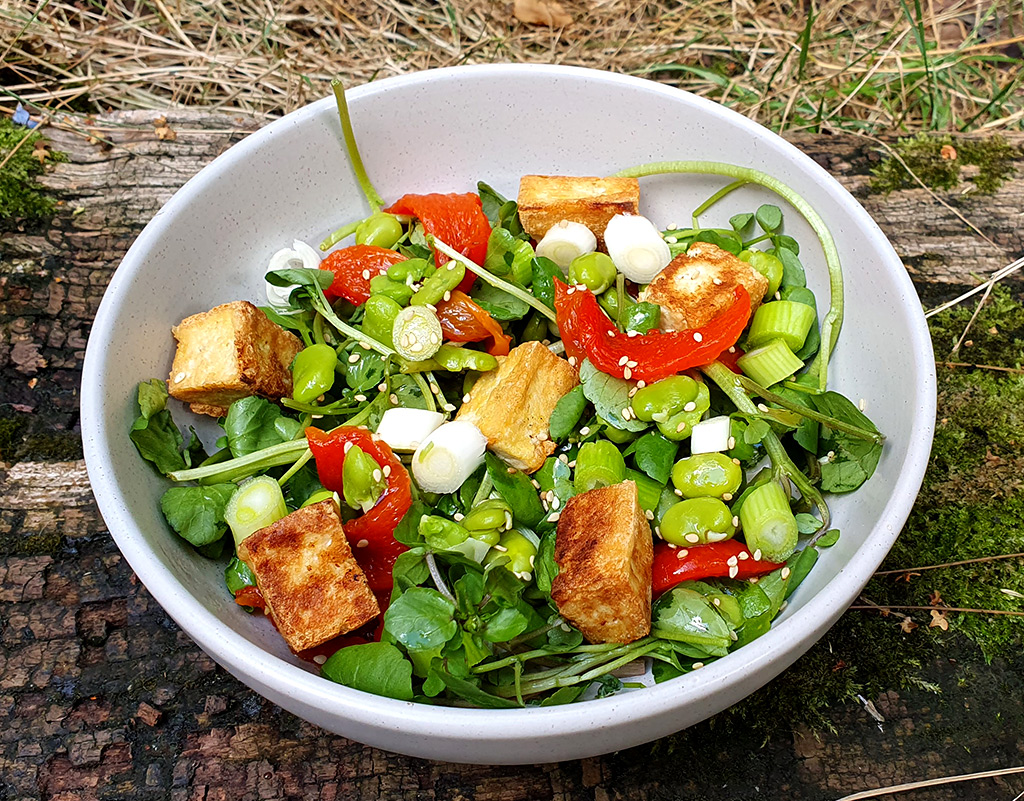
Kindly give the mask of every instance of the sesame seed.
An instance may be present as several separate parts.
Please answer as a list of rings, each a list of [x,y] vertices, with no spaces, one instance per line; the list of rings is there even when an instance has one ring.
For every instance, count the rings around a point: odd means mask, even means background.
[[[568,359],[568,363],[572,366],[574,367],[576,366],[578,361],[576,357],[571,355]]]
[[[735,465],[741,465],[741,463],[739,459],[735,458],[733,458],[732,461]]]
[[[398,403],[398,398],[396,394],[392,393],[389,397],[390,402],[393,404],[397,405]]]
[[[665,237],[665,239],[666,243],[671,244],[676,244],[678,241],[677,237],[671,236],[667,236],[669,237]]]
[[[576,461],[575,459],[568,462],[568,466],[571,468],[575,468],[576,466]]]
[[[695,332],[694,331],[693,336],[694,341],[698,343],[702,342],[703,338],[702,334],[699,332]]]
[[[174,379],[175,383],[179,383],[179,382],[183,381],[187,374],[183,372],[179,372],[175,377]]]
[[[680,489],[676,488],[673,491],[677,496],[682,497],[682,492]]]
[[[448,302],[451,298],[451,292],[449,291],[445,291],[443,295],[443,300]]]
[[[506,472],[511,475],[515,474],[516,472],[516,468],[512,467],[506,467]]]
[[[634,386],[633,388],[629,390],[628,395],[629,398],[633,398],[637,392],[638,391],[637,387]]]
[[[320,665],[324,664],[327,660],[327,656],[323,654],[318,654],[313,657],[313,661],[317,664]]]
[[[325,416],[322,414],[312,414],[310,419],[321,419]]]
[[[654,530],[656,535],[659,539],[664,539],[661,533],[660,526],[656,526]]]
[[[543,442],[548,440],[549,436],[547,432],[541,431],[543,432],[538,433],[537,437],[538,441]]]
[[[609,337],[614,337],[616,333],[615,329],[608,329],[607,333]]]
[[[859,401],[858,405],[860,410],[863,411],[866,409],[866,401],[863,397]]]
[[[707,538],[708,542],[719,542],[728,538],[729,534],[727,532],[709,531],[707,533]]]
[[[623,371],[623,378],[627,380],[629,380],[632,376],[632,371],[629,367],[625,367]]]
[[[788,607],[788,601],[784,600],[780,606],[779,605],[779,610],[780,612],[784,610],[784,609]]]
[[[519,576],[522,580],[528,582],[532,580],[532,573],[529,571],[525,571],[521,573],[520,572]]]
[[[753,554],[753,560],[756,561],[761,561],[762,557],[762,553],[760,549],[756,549]]]
[[[372,473],[372,477],[375,482],[380,482],[383,478],[383,472],[379,469],[375,469]]]
[[[505,530],[511,530],[513,523],[512,514],[508,511],[504,511],[505,525]]]
[[[621,367],[627,364],[628,360],[628,356],[622,356],[619,361],[617,365]]]
[[[532,569],[535,565],[535,555],[531,555],[529,559],[529,564]]]
[[[736,566],[738,563],[738,558],[735,554],[727,559],[727,565],[732,566]]]
[[[688,553],[688,549],[679,549],[676,553],[676,558],[680,559],[685,557]]]
[[[775,300],[779,300],[781,299],[781,295],[779,291],[777,291],[774,296]]]
[[[731,640],[736,641],[738,640],[738,635],[735,630],[730,630],[730,632],[729,632]]]
[[[638,365],[638,362],[634,360],[631,360],[627,362],[627,366],[631,368],[631,369],[635,369]]]
[[[695,533],[690,533],[685,535],[684,539],[688,542],[692,544],[698,544],[700,541],[700,536]]]
[[[730,347],[728,350],[729,353],[734,353],[737,351],[736,350],[735,346],[730,346]]]
[[[734,527],[738,527],[740,522],[738,515],[734,515],[732,519],[732,523]]]
[[[680,421],[677,425],[676,429],[677,433],[680,433],[684,431],[686,427],[686,422],[684,421]]]
[[[465,515],[461,513],[457,512],[453,515],[453,519],[457,522],[461,522],[465,517]]]
[[[471,397],[469,393],[466,393],[463,397],[462,399],[463,403],[467,403],[470,401]]]
[[[628,338],[632,338],[636,337],[640,335],[638,331],[632,330],[627,330],[626,335]]]
[[[370,279],[370,272],[367,268],[362,271],[362,275],[363,279],[368,280]]]
[[[540,489],[540,483],[535,479],[531,479],[531,483],[536,489]]]
[[[713,278],[713,284],[717,286],[721,286],[723,283],[721,279],[717,278]]]
[[[570,286],[567,290],[566,294],[568,295],[572,295],[576,290],[575,286]]]
[[[352,447],[352,443],[350,442],[346,442],[343,446],[343,454],[347,454]]]
[[[558,456],[558,459],[564,463],[564,464],[568,465],[569,460],[567,455],[563,453]]]
[[[730,436],[728,440],[727,445],[728,449],[734,449],[736,445],[736,441],[735,437]]]
[[[385,478],[390,477],[390,476],[392,472],[392,468],[390,465],[386,465],[383,469],[383,475]]]
[[[693,670],[697,670],[703,668],[705,663],[701,662],[694,662],[691,667]]]
[[[588,436],[590,433],[590,428],[587,426],[583,426],[580,430],[579,432],[581,436]]]
[[[560,505],[560,501],[558,497],[554,496],[551,501],[551,509],[557,510]]]
[[[767,407],[767,405],[763,403],[758,403],[757,407],[761,412],[766,413],[769,411],[769,407]]]
[[[718,608],[721,604],[721,599],[716,597],[712,599],[712,604]]]
[[[443,405],[443,407],[444,411],[449,412],[449,413],[455,411],[456,407],[453,404],[447,403]]]
[[[643,380],[639,380],[636,385],[637,389],[641,389],[646,386],[646,382]]]
[[[435,384],[429,384],[431,392],[435,395],[439,394],[440,390],[439,386]]]
[[[668,230],[678,230],[678,224],[674,223],[670,223],[667,227]]]
[[[430,334],[430,340],[431,344],[435,345],[439,345],[441,341],[441,337],[435,332]]]
[[[630,407],[624,407],[620,413],[623,419],[627,421],[630,419],[630,415],[631,409]]]
[[[734,579],[738,576],[739,570],[738,566],[734,566],[729,568],[729,578]]]
[[[360,539],[355,546],[358,548],[364,548],[368,547],[369,543],[368,539]]]
[[[423,344],[417,341],[412,343],[409,347],[410,352],[417,353],[421,352],[424,348]]]
[[[498,551],[501,552],[507,552],[507,548],[506,546],[498,545],[494,545],[493,548]]]
[[[696,408],[696,404],[693,400],[684,405],[683,410],[685,412],[693,412]]]
[[[729,492],[725,492],[722,496],[722,500],[725,501],[731,501],[733,498],[733,494]]]
[[[380,383],[377,388],[379,392],[385,392],[387,389],[387,383],[385,382]]]
[[[554,512],[547,517],[547,522],[557,522],[560,517],[560,513]]]
[[[789,578],[791,571],[789,567],[783,567],[780,573],[780,577],[785,580]]]
[[[652,520],[654,519],[654,515],[653,511],[649,510],[645,510],[645,518],[648,520]]]
[[[359,362],[361,357],[357,354],[351,354],[348,358],[349,363],[355,364],[355,363]]]
[[[741,562],[742,561],[750,559],[750,556],[748,552],[744,551],[743,551],[738,554],[738,558]]]
[[[368,398],[364,395],[362,394],[358,394],[354,396],[354,397],[357,402],[365,402]]]
[[[368,351],[371,349],[369,343],[365,341],[359,341],[359,346],[364,349]]]

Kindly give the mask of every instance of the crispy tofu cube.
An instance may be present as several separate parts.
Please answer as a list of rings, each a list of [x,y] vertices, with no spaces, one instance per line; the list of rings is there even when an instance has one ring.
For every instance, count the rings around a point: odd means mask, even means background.
[[[617,214],[639,214],[639,184],[636,178],[607,178],[527,175],[521,178],[518,200],[519,215],[524,228],[534,239],[540,240],[551,227],[563,220],[580,223],[588,227],[597,237],[599,247],[603,247],[603,234],[609,220]]]
[[[300,339],[271,321],[252,304],[246,301],[237,301],[218,306],[209,311],[188,317],[172,330],[177,346],[168,384],[170,396],[191,404],[193,412],[221,417],[232,402],[240,398],[255,395],[276,399],[291,394],[291,362],[303,346]]]
[[[514,347],[506,357],[498,357],[499,367],[481,376],[458,412],[457,419],[470,422],[477,426],[487,439],[489,448],[511,466],[532,473],[540,469],[555,447],[549,436],[549,420],[556,403],[579,382],[578,371],[565,360],[555,355],[542,343],[533,341]]]
[[[551,595],[561,615],[577,627],[588,640],[593,643],[614,642],[629,643],[650,633],[653,544],[650,526],[639,503],[636,484],[631,480],[618,484],[589,491],[569,499],[560,515],[556,533],[555,558],[560,570],[552,585]]]
[[[701,327],[728,308],[733,302],[735,286],[742,285],[747,290],[753,311],[759,306],[768,287],[768,279],[748,264],[730,253],[710,243],[697,242],[667,265],[640,294],[640,300],[657,304],[662,308],[661,329],[665,331],[683,330]]]
[[[238,548],[238,557],[251,568],[275,624],[291,649],[297,652],[319,645],[335,637],[353,630],[374,619],[381,611],[362,570],[357,563],[345,535],[335,502],[329,499],[298,510],[247,537]]]

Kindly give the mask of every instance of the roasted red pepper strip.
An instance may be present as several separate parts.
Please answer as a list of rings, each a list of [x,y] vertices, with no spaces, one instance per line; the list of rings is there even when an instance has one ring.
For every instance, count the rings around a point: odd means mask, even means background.
[[[748,321],[751,310],[749,296],[740,284],[735,288],[734,301],[730,307],[701,328],[667,333],[656,332],[630,337],[617,330],[589,290],[570,287],[555,278],[555,307],[558,325],[567,355],[580,361],[588,357],[594,366],[607,374],[652,382],[713,361],[737,341]]]
[[[683,581],[710,578],[727,578],[746,579],[766,574],[785,565],[762,560],[756,561],[742,542],[731,539],[682,549],[669,547],[668,543],[660,542],[655,545],[652,572],[652,595],[658,596]],[[736,557],[736,565],[729,565],[729,559]],[[738,571],[730,577],[730,570],[733,566]],[[680,558],[680,553],[686,554]]]
[[[384,274],[391,265],[406,260],[405,256],[395,251],[371,245],[354,245],[331,252],[321,263],[321,269],[333,272],[335,277],[332,283],[325,291],[326,298],[332,301],[342,297],[357,305],[364,303],[370,295],[370,279],[378,275]]]
[[[456,194],[442,194],[435,193],[424,195],[406,194],[385,211],[394,214],[410,215],[418,219],[427,233],[437,237],[463,255],[478,264],[482,264],[486,256],[487,244],[491,231],[490,223],[483,211],[480,197],[474,193]],[[476,276],[468,270],[466,276],[457,288],[465,292],[469,290]],[[438,267],[449,261],[449,257],[435,250],[435,260]]]
[[[486,350],[493,356],[508,355],[511,337],[505,334],[499,323],[488,313],[463,292],[456,290],[451,293],[450,300],[439,302],[435,308],[445,339],[455,342],[478,342],[490,338],[491,342]]]
[[[326,433],[313,427],[306,429],[306,435],[315,460],[320,481],[326,489],[343,493],[343,466],[346,444],[357,446],[374,459],[387,472],[387,485],[374,507],[368,512],[344,524],[345,534],[352,546],[354,555],[366,575],[370,588],[376,592],[389,590],[392,585],[392,568],[397,557],[407,549],[393,538],[394,529],[412,505],[409,473],[387,444],[373,436],[367,429],[355,427],[340,427]]]
[[[266,609],[266,604],[261,592],[256,585],[248,585],[239,589],[235,594],[235,600],[238,605],[262,609]]]

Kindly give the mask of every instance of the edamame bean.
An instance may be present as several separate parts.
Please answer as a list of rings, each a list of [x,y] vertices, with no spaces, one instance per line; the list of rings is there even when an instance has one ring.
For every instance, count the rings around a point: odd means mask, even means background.
[[[382,295],[390,298],[401,305],[407,305],[415,291],[404,282],[396,281],[390,278],[386,275],[377,275],[370,279],[370,289],[371,295]]]
[[[721,541],[731,538],[736,531],[731,510],[724,502],[716,498],[699,497],[681,501],[670,508],[663,516],[660,523],[660,535],[666,542],[684,547]]]
[[[331,389],[335,379],[335,368],[338,362],[336,352],[331,346],[321,343],[307,347],[296,355],[292,365],[292,396],[295,401],[302,403],[310,403]]]
[[[410,280],[414,282],[419,282],[431,275],[436,271],[435,267],[428,261],[424,259],[414,258],[399,262],[390,266],[387,271],[387,276],[393,280],[404,282]]]
[[[507,556],[509,561],[505,566],[519,578],[528,581],[532,578],[532,574],[537,548],[534,543],[518,530],[513,529],[503,533],[500,537],[498,544],[491,549],[484,561],[485,566],[490,564],[502,556]]]
[[[780,287],[784,272],[784,266],[779,258],[764,251],[756,250],[743,250],[738,257],[742,260],[748,262],[752,267],[768,279],[768,287],[765,293],[765,298],[773,297]]]
[[[357,446],[353,445],[345,455],[343,465],[343,494],[346,505],[366,513],[377,503],[386,486],[380,465],[370,456]]]
[[[402,310],[402,306],[391,298],[384,295],[371,295],[364,304],[364,317],[361,325],[362,329],[367,336],[393,348],[393,339],[392,334],[395,320]]]
[[[631,400],[631,406],[638,419],[647,422],[665,421],[672,415],[683,410],[686,405],[697,400],[699,391],[698,382],[686,375],[679,375],[666,378],[639,389]]]
[[[464,370],[473,370],[484,372],[497,368],[498,364],[495,357],[485,352],[464,347],[460,347],[445,343],[440,346],[432,358],[436,362],[444,369],[450,372],[460,372]]]
[[[690,456],[680,460],[674,465],[671,475],[672,482],[685,498],[712,497],[720,498],[727,494],[732,495],[739,489],[743,479],[742,469],[723,453],[714,452]]]
[[[465,266],[459,261],[451,260],[425,279],[422,286],[412,297],[410,301],[412,305],[435,305],[443,299],[444,295],[456,289],[465,277]]]
[[[613,320],[617,320],[619,305],[617,287],[611,287],[598,296],[598,300],[599,304],[609,316]],[[623,294],[625,308],[623,313],[636,302],[625,291]]]
[[[334,491],[323,489],[313,493],[302,503],[300,509],[328,499],[333,499],[335,495]]]
[[[461,524],[470,532],[471,536],[492,546],[499,544],[501,533],[510,528],[512,519],[510,507],[502,499],[490,499],[482,502],[467,513]]]
[[[697,394],[694,400],[684,404],[681,411],[676,412],[663,421],[656,421],[657,428],[662,435],[673,441],[680,441],[690,436],[694,425],[701,420],[710,407],[710,392],[707,386],[701,382],[697,382]]]
[[[526,325],[520,338],[520,342],[533,341],[540,341],[546,339],[548,335],[547,318],[535,311],[530,317]]]
[[[395,216],[384,212],[377,212],[364,220],[356,229],[356,243],[386,248],[392,248],[404,234],[403,227]]]
[[[600,252],[593,252],[576,257],[569,265],[568,277],[571,284],[583,284],[595,294],[601,294],[610,288],[616,279],[617,271],[613,261],[608,255]]]

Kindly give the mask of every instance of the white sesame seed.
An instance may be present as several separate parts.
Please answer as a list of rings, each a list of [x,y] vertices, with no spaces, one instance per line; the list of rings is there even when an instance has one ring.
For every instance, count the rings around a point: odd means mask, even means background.
[[[863,411],[866,409],[866,401],[863,397],[859,401],[858,405],[860,410]]]
[[[440,390],[439,386],[435,384],[429,384],[431,392],[435,395],[439,394]]]
[[[352,447],[354,445],[350,442],[346,442],[343,446],[343,454],[347,454]]]
[[[678,241],[677,237],[671,236],[667,236],[669,237],[665,237],[665,242],[669,244],[676,244]]]
[[[777,291],[774,296],[775,300],[781,300],[781,293],[778,291]]]
[[[509,511],[505,511],[504,515],[505,521],[505,530],[511,530],[513,523],[512,515]]]
[[[409,347],[410,352],[417,353],[421,352],[424,348],[423,344],[418,341],[412,343]]]
[[[656,536],[660,539],[664,539],[661,533],[660,526],[656,526],[654,530]]]
[[[318,654],[313,657],[313,661],[317,664],[320,665],[324,664],[327,660],[327,656],[323,654]]]
[[[465,517],[465,515],[461,513],[456,512],[453,516],[453,519],[457,522],[461,522]]]
[[[365,402],[368,398],[364,395],[362,394],[358,394],[354,396],[354,397],[357,402]]]
[[[680,489],[676,488],[673,491],[677,496],[682,497],[682,492]]]
[[[791,571],[789,567],[783,567],[780,573],[780,577],[785,580],[789,578]]]
[[[724,492],[722,496],[722,500],[725,501],[731,501],[733,498],[733,494],[728,492]]]
[[[734,515],[732,519],[732,523],[734,527],[738,527],[740,522],[738,515]]]
[[[444,411],[449,412],[449,413],[455,411],[456,407],[453,404],[447,403],[443,405],[443,407]]]
[[[713,284],[717,286],[721,286],[723,283],[721,279],[717,278],[713,278]]]
[[[548,432],[540,431],[537,436],[538,441],[544,442],[548,440],[549,436]]]
[[[369,543],[368,539],[360,539],[355,546],[358,548],[364,548],[368,547]]]
[[[730,630],[730,632],[729,632],[731,640],[736,641],[738,640],[738,635],[735,630]]]
[[[680,433],[684,431],[686,427],[686,422],[684,421],[680,421],[677,425],[676,429],[677,433]]]
[[[741,463],[739,459],[735,458],[733,458],[732,461],[735,465],[741,465]]]
[[[506,546],[498,545],[494,545],[493,547],[496,551],[503,552],[507,552],[507,548]]]
[[[393,404],[397,405],[398,403],[398,398],[396,394],[392,393],[389,397],[390,402]]]
[[[174,381],[175,383],[179,383],[179,382],[183,381],[186,376],[186,372],[180,372],[175,376]]]
[[[636,385],[637,389],[641,389],[646,386],[646,382],[643,380],[639,380]]]
[[[769,411],[769,407],[765,404],[764,403],[760,403],[756,406],[761,412],[766,413]]]
[[[730,346],[730,347],[728,350],[729,353],[734,353],[737,351],[736,350],[735,346]]]
[[[734,449],[736,445],[736,441],[735,437],[730,436],[727,443],[727,449]]]
[[[640,335],[638,331],[632,330],[627,330],[626,335],[628,338],[632,338],[636,337]]]
[[[531,555],[529,559],[529,563],[531,568],[535,567],[535,555]]]
[[[614,337],[616,333],[616,329],[608,329],[607,333],[609,337]]]
[[[361,357],[357,354],[351,354],[348,358],[349,363],[355,364],[355,363],[359,362]]]
[[[753,554],[753,560],[756,561],[761,561],[762,557],[762,553],[760,549],[756,549]]]
[[[575,468],[576,466],[576,461],[575,459],[568,462],[568,466],[571,468]]]
[[[729,578],[734,579],[738,576],[739,570],[738,566],[734,566],[729,568]]]
[[[692,544],[698,544],[700,541],[700,536],[695,533],[690,533],[685,535],[684,539],[688,542]]]
[[[590,428],[587,426],[583,426],[580,430],[579,432],[581,436],[588,436],[590,433]]]
[[[558,459],[564,463],[564,464],[568,465],[569,461],[568,457],[565,453],[558,455]]]
[[[632,369],[634,369],[638,366],[638,362],[634,360],[631,360],[627,362],[627,366]]]
[[[577,365],[578,361],[576,357],[571,355],[568,359],[568,363],[572,366],[574,367]]]
[[[633,398],[637,392],[638,391],[637,387],[634,386],[633,388],[629,390],[628,395],[629,398]]]
[[[310,419],[321,419],[325,416],[322,414],[312,414]]]
[[[377,388],[379,392],[385,392],[387,389],[387,383],[385,382],[380,383]]]
[[[727,565],[732,566],[736,566],[738,563],[738,558],[735,554],[727,559]]]
[[[363,279],[368,280],[370,279],[370,272],[367,268],[362,271],[362,275]]]
[[[703,668],[705,663],[701,662],[694,662],[691,666],[693,670],[697,670]]]
[[[451,292],[449,291],[445,291],[443,295],[443,300],[448,302],[451,298]]]
[[[529,571],[525,571],[521,573],[520,572],[519,576],[522,580],[528,582],[532,580],[532,573]]]
[[[742,561],[750,559],[750,556],[748,552],[744,551],[743,551],[738,554],[738,557],[741,562]]]
[[[779,605],[779,610],[780,612],[784,610],[784,609],[788,607],[788,601],[784,600],[780,606]]]
[[[623,379],[629,380],[632,376],[632,371],[629,367],[625,367],[623,371]]]
[[[698,343],[702,342],[703,338],[703,335],[699,332],[695,332],[694,331],[693,336],[694,341]]]
[[[649,510],[645,510],[645,518],[648,520],[652,520],[654,519],[654,515],[653,511]]]
[[[712,599],[712,604],[717,607],[721,607],[721,599],[716,597]]]
[[[558,497],[554,496],[551,501],[551,508],[556,511],[560,505],[560,501]]]
[[[385,478],[390,477],[390,476],[392,472],[392,468],[390,465],[386,465],[383,469],[383,474]]]
[[[572,295],[576,290],[575,286],[570,286],[567,290],[566,294],[568,295]]]
[[[547,517],[547,522],[557,522],[560,517],[560,513],[554,512]]]
[[[680,559],[685,557],[688,553],[688,549],[679,549],[676,553],[676,558]]]
[[[696,408],[696,404],[693,400],[684,405],[683,410],[685,412],[693,412]]]
[[[379,469],[375,469],[372,473],[372,477],[375,482],[380,482],[383,478],[383,472]]]
[[[623,366],[627,364],[628,360],[628,356],[622,356],[618,362],[618,366],[622,367]]]
[[[471,397],[469,393],[466,393],[463,397],[462,399],[463,403],[467,403],[470,401]]]

